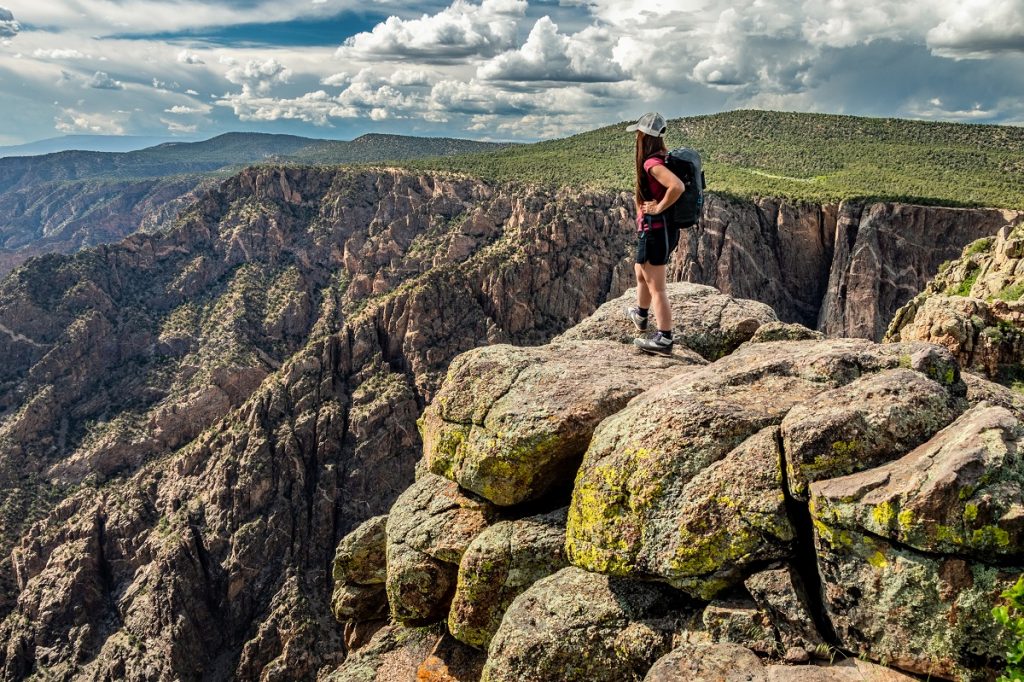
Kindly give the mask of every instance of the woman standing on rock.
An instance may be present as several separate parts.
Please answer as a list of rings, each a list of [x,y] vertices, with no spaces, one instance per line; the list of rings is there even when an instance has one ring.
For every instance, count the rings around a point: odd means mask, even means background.
[[[637,212],[638,239],[634,270],[637,283],[637,305],[627,309],[627,315],[639,331],[646,332],[648,328],[649,311],[652,306],[658,328],[655,334],[635,339],[634,344],[647,353],[670,354],[673,346],[671,310],[666,291],[666,267],[669,257],[679,242],[679,229],[671,224],[664,213],[684,192],[684,184],[665,164],[667,152],[663,137],[667,129],[666,121],[659,113],[646,113],[633,125],[627,127],[627,131],[636,133],[636,168],[635,197]]]

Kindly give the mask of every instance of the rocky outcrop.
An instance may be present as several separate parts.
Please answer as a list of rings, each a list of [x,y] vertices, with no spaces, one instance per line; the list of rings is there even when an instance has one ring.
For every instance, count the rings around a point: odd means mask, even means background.
[[[808,656],[819,656],[828,650],[827,644],[817,628],[804,581],[791,563],[778,568],[770,568],[750,576],[744,583],[759,609],[766,614],[779,638],[782,649],[790,656],[794,649],[803,649]]]
[[[686,283],[668,284],[667,294],[672,312],[674,339],[709,360],[715,360],[734,351],[739,345],[748,340],[763,326],[778,320],[771,308],[755,301],[732,298],[712,287]],[[620,298],[607,302],[585,320],[560,336],[564,340],[584,340],[605,339],[630,344],[637,334],[635,327],[623,314],[623,309],[636,304],[636,290],[630,288]],[[656,318],[651,317],[651,329],[655,328]]]
[[[435,619],[447,610],[456,582],[457,570],[463,554],[471,541],[489,525],[496,515],[492,506],[485,501],[463,494],[455,482],[427,473],[398,498],[389,513],[387,524],[387,594],[393,620],[405,622],[421,622]]]
[[[468,547],[460,563],[456,589],[448,619],[448,627],[453,636],[463,642],[486,650],[513,599],[539,580],[567,566],[564,547],[566,508],[551,513],[518,520],[499,522],[479,534]]]
[[[323,678],[327,682],[395,682],[405,680],[432,682],[478,682],[484,658],[482,654],[453,640],[440,625],[417,627],[389,625],[380,630],[367,644],[351,654],[342,665]]]
[[[1017,379],[1018,367],[1024,355],[1024,303],[1020,299],[1024,291],[1024,269],[1020,265],[1024,256],[1024,220],[1018,215],[1007,225],[967,246],[958,260],[946,264],[942,271],[926,288],[895,315],[886,334],[888,340],[924,340],[944,346],[955,356],[963,367],[1009,382]]]
[[[821,342],[810,341],[751,344],[713,364],[679,376],[633,400],[628,407],[603,422],[595,432],[576,481],[567,530],[567,548],[573,564],[614,575],[656,576],[706,599],[739,578],[722,571],[760,547],[759,558],[780,558],[779,549],[792,536],[788,526],[777,522],[783,491],[781,474],[777,478],[761,465],[765,480],[746,489],[745,478],[729,487],[739,500],[720,495],[706,498],[717,507],[734,506],[740,511],[725,516],[696,513],[708,493],[712,465],[729,467],[729,452],[741,446],[768,462],[780,461],[775,441],[764,434],[751,443],[744,442],[766,427],[779,424],[792,409],[832,387],[844,386],[863,375],[896,368],[919,349],[908,346],[881,346],[866,341],[841,340]],[[733,515],[737,514],[736,526],[708,527]],[[851,460],[857,460],[857,452],[844,453]]]
[[[880,340],[897,310],[924,288],[945,261],[956,257],[965,246],[1024,220],[1024,213],[991,209],[965,209],[917,206],[894,203],[863,204],[847,203],[839,207],[836,225],[835,251],[829,277],[827,292],[822,301],[817,328],[831,336],[851,336]]]
[[[834,477],[877,466],[903,454],[924,442],[958,416],[966,405],[948,391],[959,379],[955,366],[950,365],[944,386],[911,369],[893,369],[860,378],[845,386],[823,392],[793,409],[782,422],[781,431],[785,450],[788,480],[792,494],[807,499],[807,487],[810,482]]]
[[[425,457],[432,472],[448,477],[498,505],[512,505],[543,496],[553,484],[571,477],[596,425],[604,418],[620,410],[633,397],[701,359],[688,357],[648,358],[631,346],[609,341],[566,341],[537,348],[517,348],[499,345],[486,347],[461,355],[453,362],[443,387],[420,421]]]
[[[692,682],[767,682],[763,664],[754,652],[740,645],[728,643],[717,643],[679,647],[657,660],[644,679],[644,682],[677,682],[682,679]]]
[[[336,619],[341,622],[360,622],[381,618],[387,613],[387,600],[385,590],[386,576],[386,514],[368,520],[342,539],[335,553],[332,574],[334,585],[332,608]]]
[[[662,586],[621,580],[573,568],[565,569],[536,583],[512,603],[491,643],[481,682],[515,682],[526,679],[542,682],[599,682],[640,681],[654,661],[669,649],[673,631],[680,627],[672,613],[675,600]]]

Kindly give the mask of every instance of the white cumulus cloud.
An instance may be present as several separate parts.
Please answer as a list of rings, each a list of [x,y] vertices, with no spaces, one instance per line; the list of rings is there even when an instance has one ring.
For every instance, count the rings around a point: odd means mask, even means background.
[[[55,119],[55,127],[58,131],[69,134],[82,133],[113,135],[121,135],[125,133],[124,125],[118,120],[108,115],[95,113],[84,113],[71,108],[66,108]]]
[[[123,83],[111,77],[105,72],[101,71],[97,71],[87,82],[87,86],[94,89],[115,90],[123,90],[125,87]]]
[[[275,59],[271,58],[264,60],[249,60],[244,65],[232,67],[226,74],[227,80],[238,85],[242,85],[244,91],[254,91],[260,93],[267,93],[275,83],[287,83],[292,75],[291,71]]]
[[[546,15],[535,23],[525,42],[519,49],[502,53],[479,68],[477,76],[489,80],[595,82],[623,80],[625,76],[619,64],[612,58],[613,40],[608,29],[589,27],[571,36],[560,33],[557,25]]]
[[[406,20],[393,16],[375,26],[371,31],[357,34],[347,39],[337,53],[338,57],[414,59],[422,63],[443,63],[462,60],[474,56],[491,56],[514,46],[518,22],[522,19],[528,6],[526,0],[483,0],[479,5],[463,0],[455,0],[449,7],[433,15],[424,14],[421,18]]]
[[[204,60],[197,54],[187,49],[185,49],[178,53],[177,58],[178,63],[190,65],[198,65],[205,64]]]

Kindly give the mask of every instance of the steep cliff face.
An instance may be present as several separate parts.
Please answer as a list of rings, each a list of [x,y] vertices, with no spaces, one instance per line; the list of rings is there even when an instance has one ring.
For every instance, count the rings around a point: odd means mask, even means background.
[[[411,481],[420,442],[413,423],[453,356],[478,345],[504,341],[538,343],[582,318],[607,297],[624,257],[625,198],[492,187],[468,179],[346,171],[261,169],[244,172],[201,198],[174,229],[67,257],[47,256],[12,274],[0,287],[0,375],[0,460],[4,588],[0,667],[6,680],[45,670],[57,676],[193,678],[226,674],[302,678],[341,653],[339,628],[330,616],[326,571],[337,539],[357,521],[382,511]]]
[[[888,203],[867,204],[843,203],[838,205],[792,204],[765,199],[754,203],[710,197],[702,224],[685,234],[670,267],[671,279],[713,285],[728,294],[769,303],[783,320],[818,329],[829,336],[856,337],[880,340],[897,309],[922,290],[944,261],[957,257],[966,244],[1024,220],[1024,212],[981,209],[956,209]]]

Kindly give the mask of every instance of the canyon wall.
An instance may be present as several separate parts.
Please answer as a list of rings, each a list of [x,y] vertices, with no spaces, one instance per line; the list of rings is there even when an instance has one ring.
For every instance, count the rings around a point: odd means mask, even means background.
[[[330,612],[328,570],[338,539],[362,520],[384,511],[411,482],[421,445],[414,421],[435,393],[453,356],[493,343],[541,344],[580,321],[633,283],[631,196],[486,183],[463,177],[392,171],[264,167],[245,171],[202,194],[169,229],[65,256],[50,255],[31,260],[0,283],[0,497],[0,677],[14,680],[45,670],[56,679],[306,678],[343,657],[342,631]],[[712,196],[704,225],[685,234],[670,274],[770,304],[782,319],[877,337],[885,311],[917,277],[922,285],[944,255],[1000,221],[1020,220],[1019,214],[899,206],[793,206],[768,200],[752,203]],[[907,224],[928,235],[932,215],[949,216],[947,243],[901,252]],[[876,317],[858,318],[871,271],[887,275]]]

